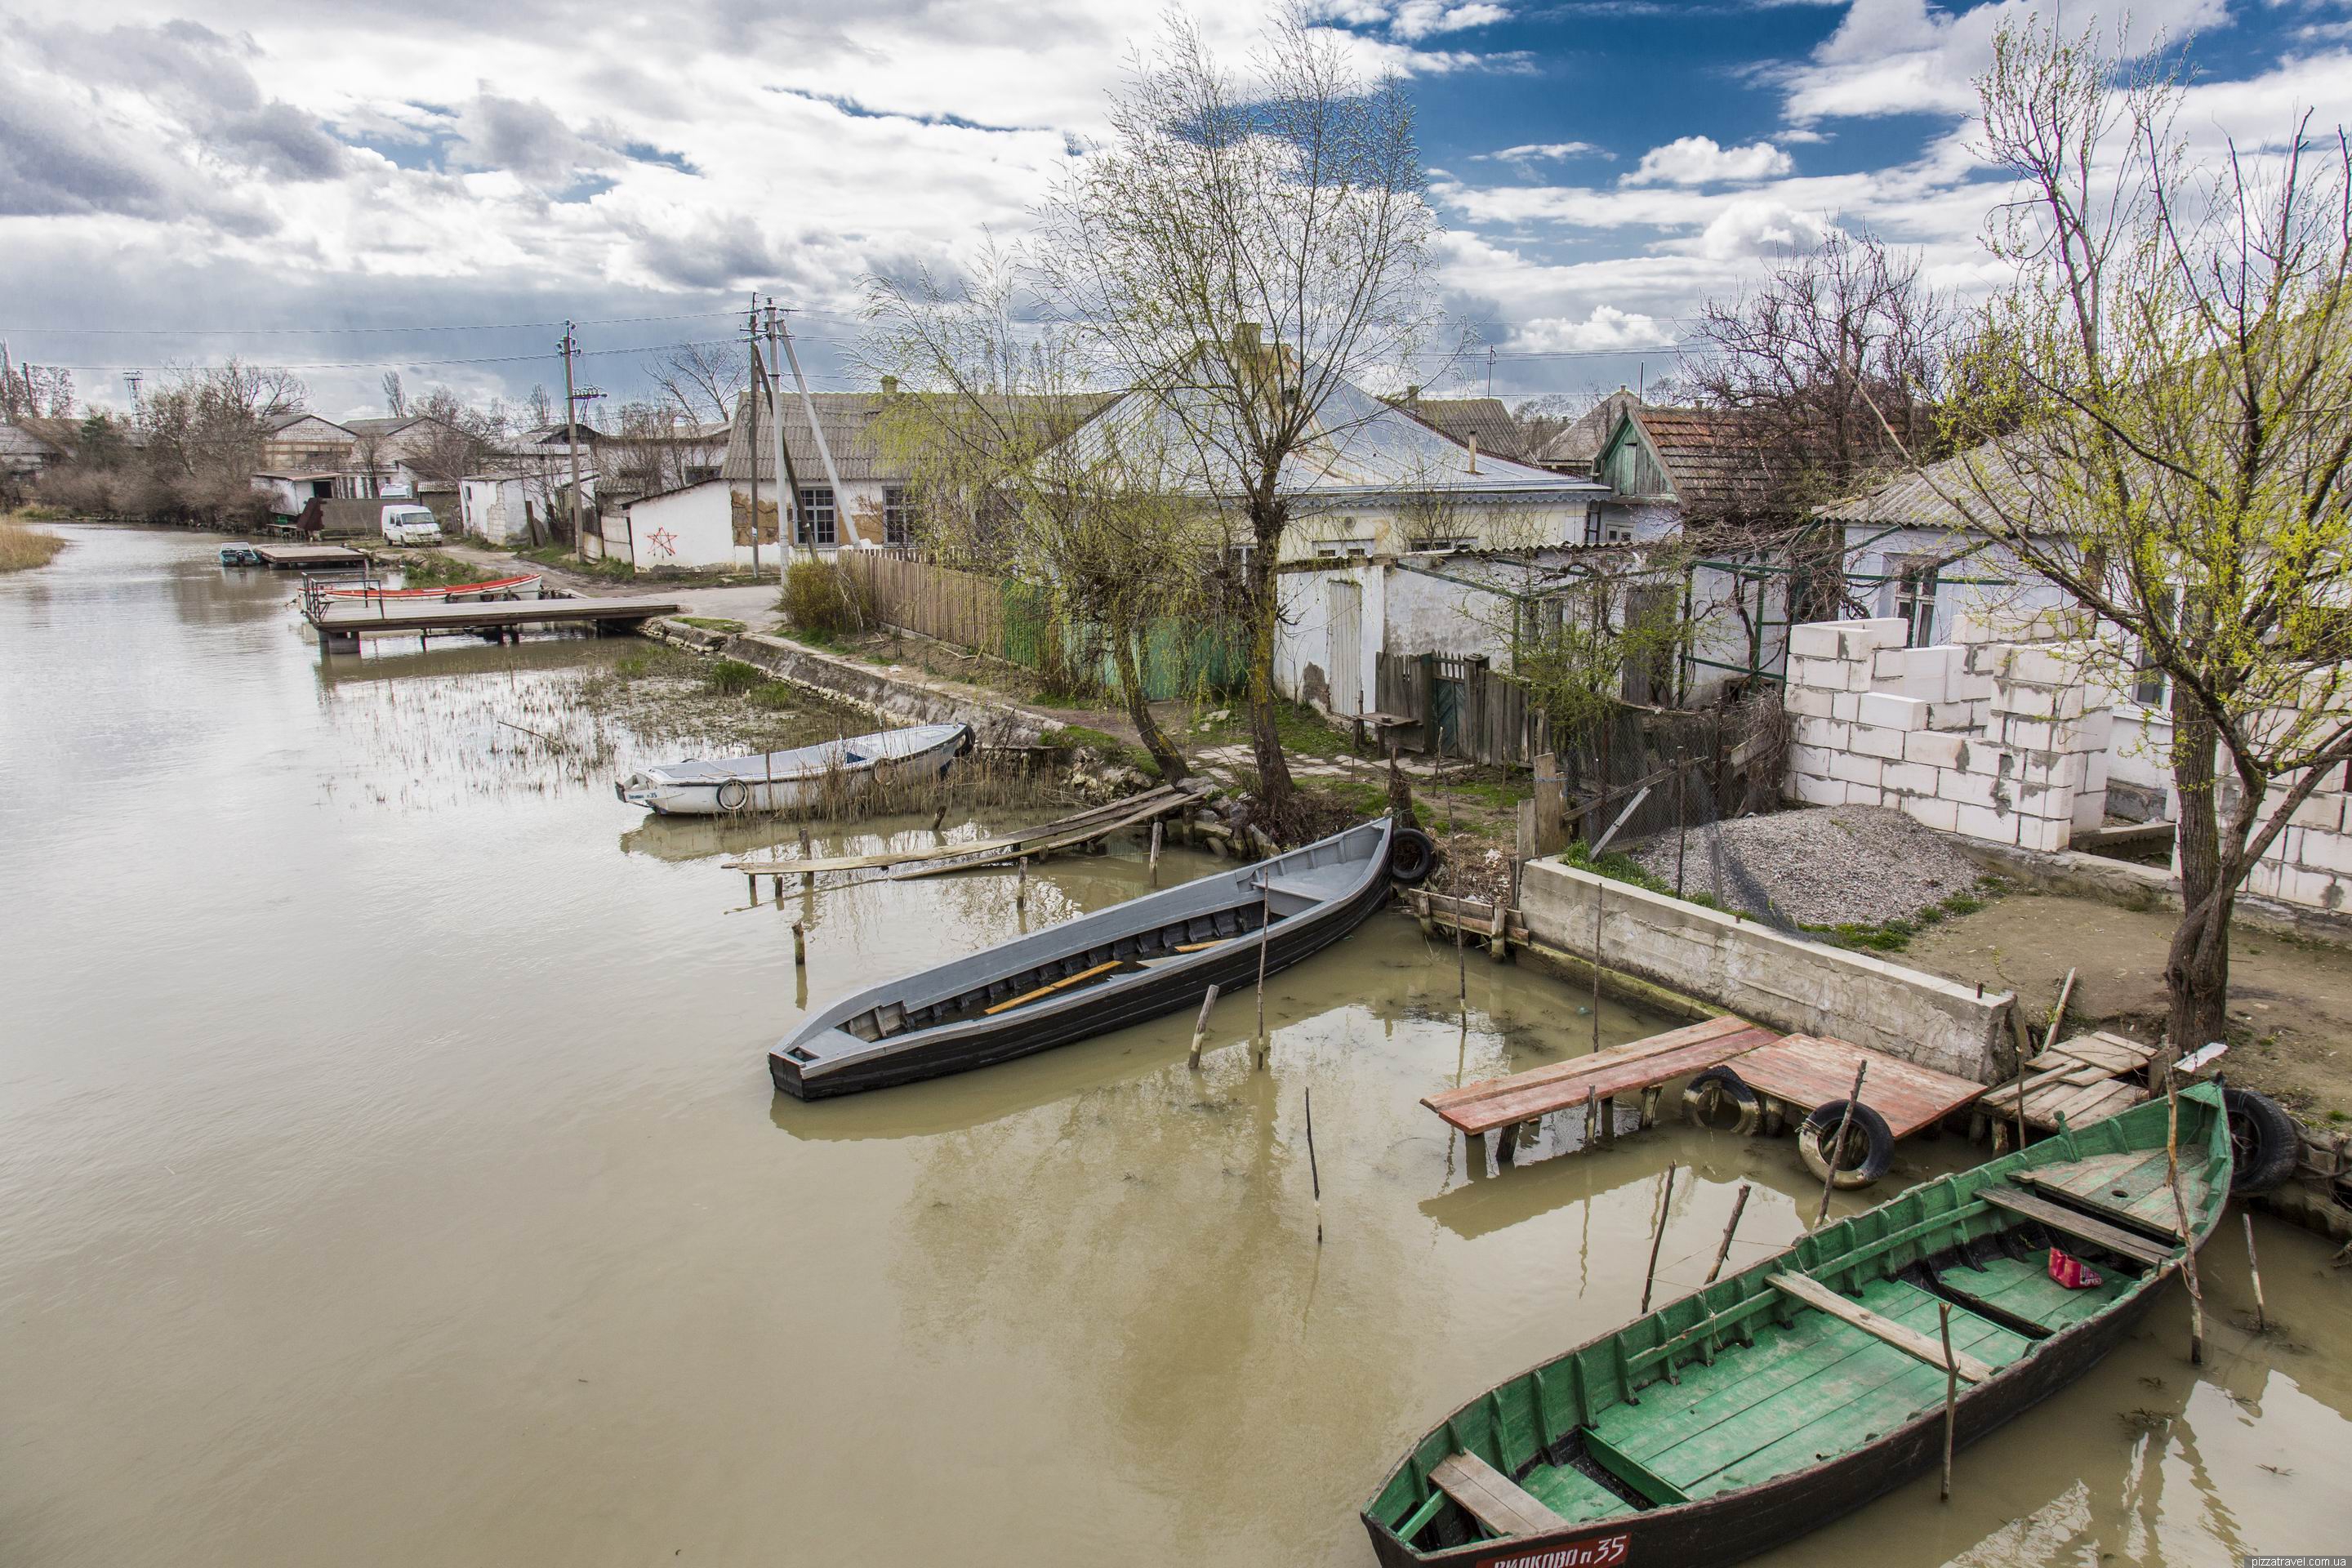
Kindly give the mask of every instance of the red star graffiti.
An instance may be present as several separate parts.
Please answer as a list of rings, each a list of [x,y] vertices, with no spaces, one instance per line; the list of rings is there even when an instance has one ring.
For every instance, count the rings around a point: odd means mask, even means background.
[[[657,528],[649,531],[646,537],[647,543],[663,555],[675,556],[677,537],[673,531]]]

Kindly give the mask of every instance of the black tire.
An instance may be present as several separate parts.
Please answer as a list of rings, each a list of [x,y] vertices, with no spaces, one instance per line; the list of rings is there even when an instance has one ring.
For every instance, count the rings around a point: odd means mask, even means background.
[[[1427,879],[1435,868],[1439,858],[1437,847],[1430,837],[1414,828],[1402,827],[1393,832],[1389,858],[1390,875],[1394,881],[1408,887],[1417,886]]]
[[[2231,1190],[2235,1194],[2257,1194],[2273,1191],[2293,1176],[2299,1158],[2300,1135],[2293,1120],[2273,1101],[2260,1092],[2224,1086],[2223,1097],[2234,1157]]]
[[[1743,1136],[1754,1134],[1760,1122],[1762,1108],[1759,1098],[1730,1068],[1718,1066],[1695,1076],[1685,1088],[1683,1098],[1685,1121],[1712,1131],[1726,1131]],[[1730,1119],[1722,1120],[1727,1109]]]
[[[1800,1154],[1815,1177],[1830,1181],[1831,1163],[1826,1146],[1837,1138],[1839,1126],[1851,1103],[1852,1114],[1833,1184],[1843,1191],[1869,1186],[1885,1175],[1890,1167],[1895,1140],[1884,1117],[1867,1105],[1841,1100],[1828,1102],[1812,1110],[1800,1128],[1797,1137]],[[1852,1158],[1857,1137],[1863,1145],[1859,1162]]]
[[[720,784],[715,793],[715,801],[722,811],[732,813],[741,811],[749,802],[749,786],[740,779],[728,779]]]

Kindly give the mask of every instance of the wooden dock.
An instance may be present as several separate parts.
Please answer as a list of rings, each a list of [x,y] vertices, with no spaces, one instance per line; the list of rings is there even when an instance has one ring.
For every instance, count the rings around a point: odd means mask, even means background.
[[[1805,1035],[1790,1035],[1743,1055],[1733,1070],[1766,1101],[1766,1125],[1770,1125],[1776,1101],[1783,1117],[1806,1114],[1823,1104],[1846,1099],[1852,1093],[1857,1066],[1868,1063],[1862,1101],[1885,1118],[1897,1141],[1935,1126],[1946,1117],[1972,1104],[1986,1091],[1983,1085],[1842,1040]]]
[[[678,612],[678,601],[648,597],[588,597],[455,603],[374,600],[352,602],[322,601],[314,597],[303,609],[326,652],[356,652],[362,637],[518,632],[524,626],[581,626],[601,632],[617,626],[635,626],[653,617]]]
[[[2054,1131],[2062,1115],[2070,1126],[2080,1127],[2116,1114],[2148,1098],[2150,1090],[2131,1075],[2144,1075],[2156,1048],[2108,1032],[2097,1031],[2069,1039],[2026,1061],[2022,1079],[1989,1089],[1977,1102],[1981,1120],[1990,1121],[1996,1148],[2003,1147],[2012,1139],[2021,1089],[2028,1131]]]
[[[362,551],[338,545],[258,544],[251,547],[265,565],[277,570],[295,570],[309,571],[361,569],[369,565],[371,558]]]
[[[1009,864],[1023,858],[1039,859],[1062,851],[1091,846],[1119,831],[1138,827],[1187,807],[1199,796],[1196,787],[1163,786],[1010,834],[977,840],[940,843],[927,847],[881,851],[865,855],[807,858],[785,857],[739,859],[723,862],[721,868],[747,875],[755,900],[760,877],[775,877],[779,893],[785,877],[803,878],[804,885],[818,875],[881,872],[887,879],[907,880]]]
[[[1496,1079],[1433,1093],[1421,1102],[1465,1134],[1483,1133],[1582,1104],[1591,1097],[1603,1102],[1718,1066],[1780,1038],[1772,1031],[1727,1015],[1669,1032]]]

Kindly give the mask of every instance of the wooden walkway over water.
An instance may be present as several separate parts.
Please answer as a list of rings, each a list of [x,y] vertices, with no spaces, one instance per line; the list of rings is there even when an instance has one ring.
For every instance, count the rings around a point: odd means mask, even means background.
[[[650,618],[677,613],[682,605],[676,600],[645,597],[596,596],[505,601],[421,602],[378,599],[352,602],[313,598],[304,606],[305,616],[318,632],[324,652],[357,652],[362,637],[444,634],[519,633],[525,626],[583,626],[599,632],[639,626]]]

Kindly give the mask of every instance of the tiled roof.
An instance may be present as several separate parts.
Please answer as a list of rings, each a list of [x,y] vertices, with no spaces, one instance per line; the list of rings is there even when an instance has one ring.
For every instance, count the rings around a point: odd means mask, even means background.
[[[1475,435],[1480,451],[1510,461],[1528,461],[1524,437],[1501,399],[1493,397],[1439,399],[1414,397],[1391,401],[1395,406],[1465,446]]]
[[[1775,479],[1765,449],[1752,439],[1737,414],[1716,410],[1645,406],[1633,412],[1632,418],[1647,437],[1685,512],[1706,520],[1746,516],[1769,511],[1775,504]]]

